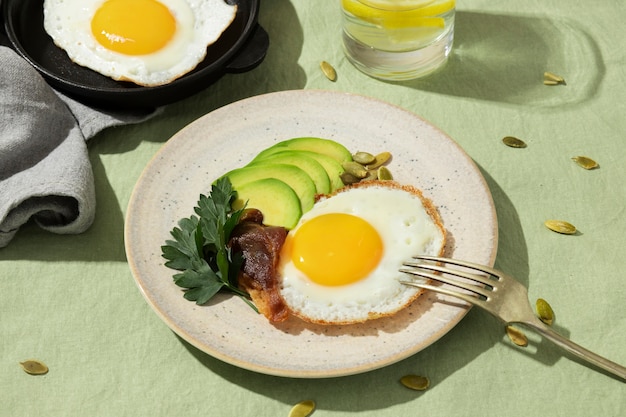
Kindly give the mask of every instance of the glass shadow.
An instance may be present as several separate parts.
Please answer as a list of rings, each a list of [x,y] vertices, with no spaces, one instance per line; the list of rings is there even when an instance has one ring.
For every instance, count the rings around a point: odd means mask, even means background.
[[[577,22],[541,16],[503,15],[456,11],[455,44],[448,62],[439,70],[426,78],[400,83],[416,89],[454,96],[471,98],[517,105],[528,105],[546,107],[578,104],[593,97],[605,74],[605,66],[599,48],[592,38]],[[543,84],[543,75],[546,70],[564,76],[566,85],[547,86]]]

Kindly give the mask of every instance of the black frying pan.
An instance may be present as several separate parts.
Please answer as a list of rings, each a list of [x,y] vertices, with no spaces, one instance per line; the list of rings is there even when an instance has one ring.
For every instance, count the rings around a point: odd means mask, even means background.
[[[45,77],[49,84],[61,91],[86,103],[103,107],[126,108],[154,107],[170,103],[198,92],[215,81],[225,73],[239,73],[252,69],[264,59],[269,43],[268,35],[257,22],[260,0],[223,0],[229,3],[238,5],[237,13],[233,22],[216,43],[208,47],[206,59],[193,71],[166,85],[154,87],[143,87],[127,82],[119,82],[87,68],[72,63],[66,53],[55,45],[43,28],[43,0],[1,0],[4,28],[12,47]]]

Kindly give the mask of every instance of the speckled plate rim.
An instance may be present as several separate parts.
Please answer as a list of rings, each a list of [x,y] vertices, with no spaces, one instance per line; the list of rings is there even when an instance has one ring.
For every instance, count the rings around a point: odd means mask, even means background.
[[[394,155],[390,167],[397,181],[418,186],[438,207],[449,236],[447,255],[493,266],[497,249],[497,219],[490,191],[475,163],[453,140],[440,130],[413,113],[373,98],[346,93],[315,90],[293,90],[255,96],[219,108],[191,123],[174,135],[156,154],[143,171],[132,193],[126,214],[125,247],[131,272],[144,298],[161,319],[180,337],[203,352],[235,366],[270,375],[300,378],[319,378],[351,375],[383,367],[407,358],[435,342],[457,324],[467,312],[468,306],[438,294],[426,293],[412,305],[395,316],[352,326],[320,326],[307,324],[295,318],[276,326],[254,312],[238,298],[221,294],[206,305],[199,306],[182,298],[182,290],[173,283],[171,270],[164,266],[160,248],[179,219],[191,215],[199,195],[207,193],[213,180],[230,169],[244,165],[258,152],[276,142],[297,136],[316,136],[336,140],[352,150],[389,151]]]

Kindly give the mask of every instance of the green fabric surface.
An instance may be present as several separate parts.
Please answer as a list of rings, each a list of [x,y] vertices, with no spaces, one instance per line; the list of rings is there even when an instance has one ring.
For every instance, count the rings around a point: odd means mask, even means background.
[[[287,416],[292,405],[307,398],[317,401],[315,416],[552,416],[626,416],[626,384],[570,359],[550,343],[529,333],[531,343],[526,349],[511,345],[497,321],[484,312],[473,308],[460,324],[430,347],[405,360],[379,370],[341,378],[303,380],[261,375],[226,364],[197,350],[171,332],[145,302],[135,284],[126,261],[123,240],[124,214],[133,188],[145,165],[168,138],[188,123],[218,107],[249,96],[289,89],[326,89],[363,94],[393,103],[416,113],[448,133],[479,165],[493,195],[499,223],[499,244],[496,266],[520,279],[529,289],[530,299],[545,298],[556,311],[556,329],[587,348],[626,365],[626,186],[626,47],[626,4],[621,0],[529,0],[522,2],[499,0],[462,0],[458,1],[455,49],[447,65],[429,78],[401,83],[380,82],[358,72],[344,57],[340,46],[338,0],[262,0],[260,22],[270,35],[271,45],[264,63],[248,73],[228,75],[197,95],[166,107],[160,116],[139,125],[107,129],[89,142],[98,202],[95,223],[84,235],[58,236],[31,225],[22,228],[9,246],[0,251],[0,416]],[[398,379],[409,372],[429,376],[432,386],[422,393],[401,387]],[[574,236],[559,235],[543,227],[544,220],[565,219],[581,230]],[[20,369],[19,362],[32,357],[44,361],[51,369],[45,376],[29,376]],[[586,172],[570,159],[581,154],[597,159],[601,168]],[[542,84],[544,70],[563,75],[567,85],[551,87]],[[337,82],[327,80],[318,67],[321,60],[329,61],[338,71]],[[527,141],[526,149],[511,149],[500,143],[509,134]]]

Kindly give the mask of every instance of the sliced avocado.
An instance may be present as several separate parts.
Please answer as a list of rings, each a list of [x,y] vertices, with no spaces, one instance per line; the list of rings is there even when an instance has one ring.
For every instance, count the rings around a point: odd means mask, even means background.
[[[297,150],[298,154],[306,156],[314,159],[322,165],[326,171],[330,181],[331,191],[332,192],[340,188],[344,187],[344,183],[341,179],[340,175],[345,171],[342,165],[334,159],[324,154],[319,153],[311,151]]]
[[[347,161],[351,161],[352,157],[350,151],[342,145],[332,140],[314,137],[299,137],[279,142],[261,152],[255,159],[259,158],[263,158],[271,154],[288,150],[297,150],[310,151],[326,155],[334,159],[340,164]]]
[[[237,191],[237,197],[232,204],[232,208],[237,210],[246,205],[247,208],[256,208],[262,212],[264,219],[263,223],[267,225],[276,226],[280,226],[290,229],[294,228],[298,222],[302,214],[299,198],[293,189],[285,183],[275,178],[265,178],[246,183],[237,188],[233,188]]]
[[[316,192],[315,184],[309,175],[303,170],[294,165],[280,164],[261,164],[235,169],[224,175],[229,178],[235,190],[247,183],[264,178],[274,178],[282,181],[291,187],[296,193],[300,201],[301,209],[303,213],[311,209],[313,205]]]
[[[313,181],[315,185],[317,194],[326,194],[330,192],[330,181],[327,172],[321,164],[314,159],[305,155],[300,154],[296,151],[285,151],[278,154],[268,155],[260,159],[255,158],[247,167],[259,165],[278,164],[282,164],[293,165],[305,171]]]

